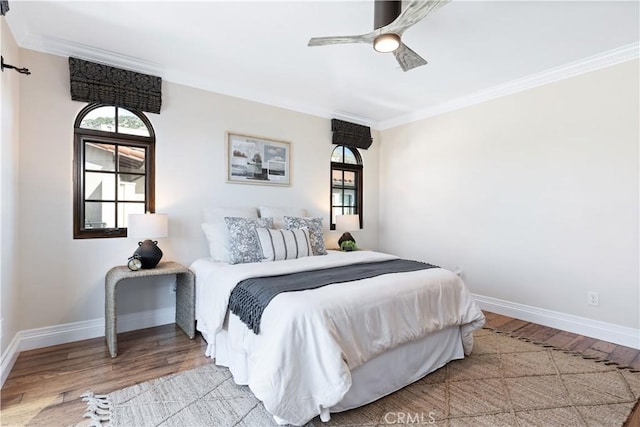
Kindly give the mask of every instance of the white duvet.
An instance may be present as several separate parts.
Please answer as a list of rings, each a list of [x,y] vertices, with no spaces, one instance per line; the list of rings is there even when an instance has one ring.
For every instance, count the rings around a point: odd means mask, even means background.
[[[320,413],[322,408],[329,408],[340,402],[351,385],[351,371],[384,351],[450,326],[460,325],[465,353],[469,353],[473,344],[472,331],[484,325],[484,317],[460,278],[448,270],[434,268],[418,271],[379,276],[374,278],[326,286],[313,290],[281,293],[272,300],[263,313],[260,335],[256,335],[239,322],[230,323],[229,346],[248,355],[248,386],[270,413],[288,423],[302,425]],[[372,262],[398,258],[390,255],[367,251],[349,253],[333,252],[328,255],[273,262],[229,265],[209,269],[207,274],[200,273],[196,276],[198,329],[210,340],[206,355],[215,356],[215,335],[223,329],[230,294],[236,284],[246,278],[277,275],[313,269],[333,267],[359,262]],[[198,260],[191,268],[202,272],[207,270],[197,266]]]

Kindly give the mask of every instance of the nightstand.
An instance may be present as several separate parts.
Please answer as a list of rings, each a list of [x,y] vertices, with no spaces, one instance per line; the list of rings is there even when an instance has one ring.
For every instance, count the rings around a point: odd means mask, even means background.
[[[162,262],[152,269],[143,269],[136,271],[131,271],[127,266],[117,266],[108,271],[105,278],[105,336],[112,359],[117,356],[116,307],[116,287],[121,280],[176,274],[176,323],[187,335],[192,340],[195,336],[195,281],[194,274],[187,268],[175,262]]]

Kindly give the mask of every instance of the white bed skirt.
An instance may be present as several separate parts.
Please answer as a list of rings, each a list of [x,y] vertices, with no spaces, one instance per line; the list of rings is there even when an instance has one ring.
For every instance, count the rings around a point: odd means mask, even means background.
[[[358,367],[351,372],[352,380],[352,386],[341,401],[335,406],[328,408],[328,412],[339,412],[362,406],[396,391],[412,383],[443,366],[452,360],[464,358],[461,332],[458,326],[447,328],[432,334],[420,340],[404,344],[379,355]],[[249,374],[246,354],[232,350],[228,344],[228,332],[224,330],[215,336],[215,356],[215,364],[229,368],[236,383],[240,385],[247,385],[249,381]]]

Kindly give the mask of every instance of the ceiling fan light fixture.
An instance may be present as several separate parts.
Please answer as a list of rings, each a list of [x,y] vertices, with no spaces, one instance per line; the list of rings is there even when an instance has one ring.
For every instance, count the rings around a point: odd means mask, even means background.
[[[373,47],[377,52],[386,53],[392,52],[396,50],[400,46],[401,38],[397,34],[391,33],[379,34],[374,40]]]

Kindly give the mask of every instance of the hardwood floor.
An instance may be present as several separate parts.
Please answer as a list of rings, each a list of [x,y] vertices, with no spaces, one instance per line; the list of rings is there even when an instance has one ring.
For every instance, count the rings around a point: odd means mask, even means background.
[[[118,334],[118,357],[112,359],[109,354],[104,337],[24,352],[19,356],[1,391],[0,408],[0,424],[4,426],[68,426],[81,422],[86,405],[80,399],[81,394],[90,390],[97,394],[105,394],[129,386],[173,373],[191,369],[212,362],[204,356],[206,342],[199,335],[191,341],[174,323],[158,327]]]
[[[104,338],[99,338],[29,351],[21,353],[1,391],[0,408],[0,424],[4,426],[68,426],[82,422],[85,405],[80,399],[80,395],[89,390],[97,394],[105,394],[121,388],[213,362],[204,356],[205,341],[199,336],[190,341],[181,330],[172,324],[148,329],[118,334],[119,356],[113,360],[109,355]],[[605,359],[640,370],[640,351],[633,349],[492,313],[485,312],[488,327],[594,357]],[[627,426],[640,426],[640,412],[637,406],[633,417]]]

